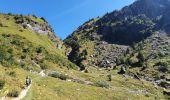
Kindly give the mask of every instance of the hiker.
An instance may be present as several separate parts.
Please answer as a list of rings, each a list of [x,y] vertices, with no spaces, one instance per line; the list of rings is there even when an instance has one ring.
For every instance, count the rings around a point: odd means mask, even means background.
[[[31,77],[30,79],[27,75],[26,80],[26,86],[28,87],[31,83]]]

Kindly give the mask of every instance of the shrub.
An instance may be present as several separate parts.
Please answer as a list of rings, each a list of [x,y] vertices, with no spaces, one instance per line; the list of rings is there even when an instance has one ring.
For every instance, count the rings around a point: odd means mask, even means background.
[[[10,37],[10,34],[6,34],[4,33],[3,32],[2,37],[6,38]]]
[[[26,53],[30,52],[30,48],[23,48],[23,53]]]
[[[7,14],[11,16],[12,14],[13,13],[9,13]]]
[[[159,63],[155,64],[155,66],[159,66],[158,69],[160,72],[167,72],[169,70],[168,65],[168,63],[166,62],[157,62]]]
[[[43,69],[44,70],[48,68],[48,64],[47,66],[46,64],[42,62],[43,63],[39,63],[42,70]]]
[[[64,75],[58,72],[53,72],[50,74],[48,75],[55,78],[58,78],[62,80],[65,80],[69,78],[67,75]]]
[[[13,50],[14,49],[10,48],[6,51],[11,54],[13,53]]]
[[[102,81],[97,81],[95,84],[96,86],[104,88],[109,88],[110,86],[106,81],[100,80]]]
[[[108,76],[107,74],[108,80],[108,81],[112,81],[112,75],[110,73]]]
[[[36,49],[37,54],[38,53],[42,53],[45,49],[43,47],[39,47],[37,48]]]
[[[23,28],[26,29],[27,29],[28,26],[25,24],[23,24]]]
[[[23,30],[21,29],[18,31],[23,32]]]
[[[144,62],[145,60],[144,54],[141,52],[140,51],[137,57],[141,62]]]
[[[143,67],[145,60],[144,54],[141,52],[139,52],[137,57],[139,61],[138,64],[139,67]]]
[[[17,90],[13,90],[11,91],[6,95],[9,97],[18,97],[19,96],[19,92]]]
[[[9,71],[9,75],[13,77],[16,77],[16,72],[15,71],[11,71],[10,73]]]
[[[26,59],[26,55],[21,55],[20,59],[21,58],[22,59]]]
[[[41,19],[45,22],[46,22],[45,18],[41,17]]]
[[[2,90],[5,84],[5,81],[4,80],[0,80],[0,90]]]
[[[21,44],[20,40],[15,39],[10,43],[14,45],[20,46]]]
[[[161,72],[165,72],[164,73],[169,71],[168,66],[161,66],[157,69]]]
[[[3,25],[0,21],[0,27],[3,27]]]

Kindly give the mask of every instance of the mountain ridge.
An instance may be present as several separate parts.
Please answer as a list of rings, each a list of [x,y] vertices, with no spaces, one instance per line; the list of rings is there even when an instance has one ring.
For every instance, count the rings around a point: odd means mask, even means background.
[[[132,4],[121,9],[121,10],[112,12],[107,14],[100,18],[93,19],[87,22],[81,26],[70,36],[64,40],[66,45],[72,46],[73,50],[68,57],[72,62],[78,65],[81,69],[86,71],[91,69],[91,67],[98,68],[103,68],[109,70],[117,70],[119,74],[126,74],[138,79],[142,79],[152,81],[156,84],[160,86],[162,79],[167,85],[168,81],[160,78],[162,75],[168,78],[170,69],[169,63],[170,47],[169,28],[170,22],[168,17],[169,13],[170,5],[170,0],[137,0]],[[169,89],[168,86],[165,88]]]

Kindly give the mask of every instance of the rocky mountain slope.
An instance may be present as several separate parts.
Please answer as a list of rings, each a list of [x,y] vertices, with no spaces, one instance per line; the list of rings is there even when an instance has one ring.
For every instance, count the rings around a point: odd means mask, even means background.
[[[127,99],[134,100],[138,99],[145,100],[154,100],[169,99],[170,57],[169,16],[168,12],[169,6],[169,0],[138,0],[133,4],[122,9],[123,10],[110,12],[104,16],[93,19],[85,23],[81,26],[63,42],[56,36],[54,34],[53,30],[46,20],[33,15],[14,15],[10,13],[8,14],[0,14],[0,99],[17,99],[25,89],[25,79],[28,75],[31,78],[32,82],[29,89],[24,96],[23,100],[82,100],[122,100]]]
[[[68,56],[71,61],[80,66],[81,70],[89,71],[92,67],[99,68],[105,68],[111,70],[116,70],[120,74],[126,74],[135,78],[140,79],[144,79],[152,82],[169,90],[170,82],[169,84],[170,72],[170,39],[169,35],[170,31],[169,32],[170,26],[169,28],[170,23],[169,18],[170,0],[137,0],[132,4],[123,8],[118,11],[114,11],[103,16],[104,17],[92,19],[85,23],[81,26],[70,36],[64,40],[65,44],[69,46],[73,49],[69,56]]]

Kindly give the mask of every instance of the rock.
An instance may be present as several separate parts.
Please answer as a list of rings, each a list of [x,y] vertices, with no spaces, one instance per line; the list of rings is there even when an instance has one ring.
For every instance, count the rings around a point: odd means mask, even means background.
[[[163,91],[163,94],[166,95],[170,96],[170,91],[165,91],[167,90]]]
[[[170,78],[165,78],[167,79],[165,80],[170,82]]]
[[[139,76],[136,74],[134,74],[134,78],[140,80]]]
[[[67,79],[66,81],[71,82],[72,80],[71,79]]]
[[[42,71],[38,74],[42,77],[45,77],[47,75],[43,72],[45,71]]]
[[[85,84],[88,85],[93,85],[93,82],[87,81],[85,81]]]
[[[117,73],[120,74],[125,74],[126,72],[126,71],[125,67],[121,67],[121,70]]]
[[[165,79],[166,78],[165,75],[161,75],[160,78],[161,79]]]
[[[105,61],[107,62],[105,63],[110,64],[110,61],[108,60]]]
[[[108,81],[112,81],[112,75],[110,73],[108,76],[107,74],[108,80]]]
[[[164,81],[159,81],[161,82],[157,84],[160,86],[166,88],[170,88],[170,82]]]
[[[60,49],[62,48],[62,45],[61,44],[57,44],[57,48]]]
[[[87,69],[86,68],[84,72],[86,73],[89,73],[89,70]]]

